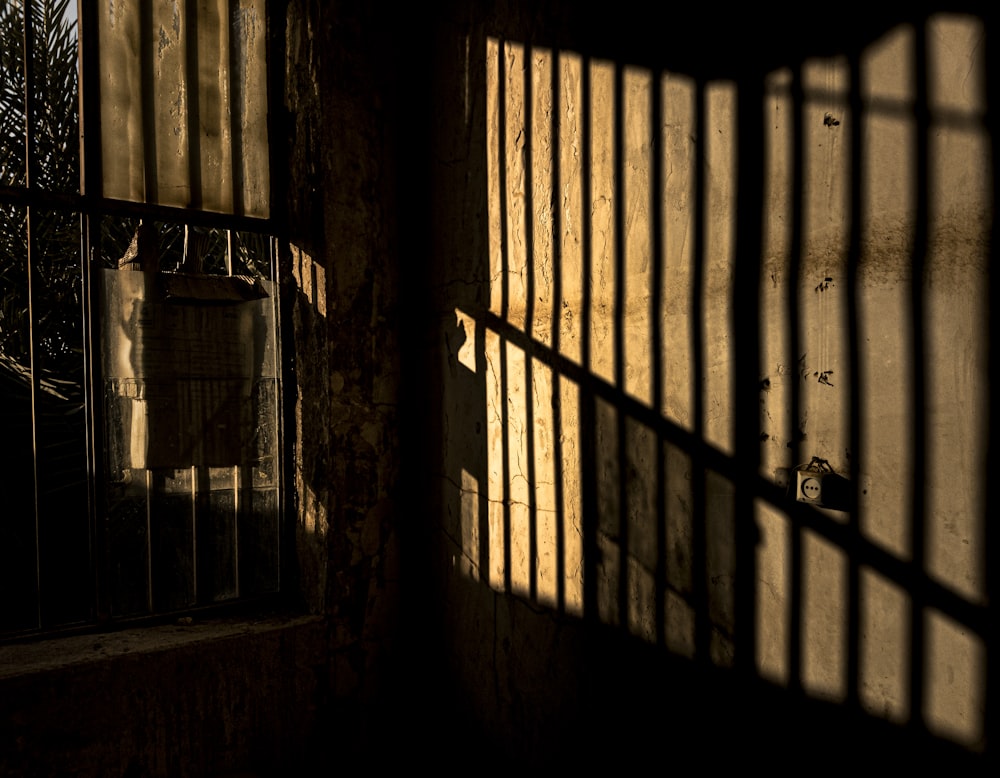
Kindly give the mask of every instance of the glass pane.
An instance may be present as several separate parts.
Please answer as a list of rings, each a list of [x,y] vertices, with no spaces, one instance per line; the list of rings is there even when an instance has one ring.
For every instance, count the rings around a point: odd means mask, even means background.
[[[16,626],[30,620],[36,627],[39,613],[44,627],[89,619],[93,594],[90,551],[88,457],[84,387],[83,311],[79,214],[31,211],[3,206],[0,210],[0,370],[3,387],[2,420],[5,436],[0,485],[11,498],[0,533],[0,574],[5,585],[6,609],[17,614],[0,619]],[[28,230],[34,239],[31,261],[34,272],[29,285]],[[43,488],[35,490],[35,474]]]
[[[238,596],[236,573],[237,563],[236,481],[240,468],[198,467],[196,471],[198,481],[197,488],[197,500],[198,600],[205,603],[224,601]]]
[[[188,14],[189,3],[115,3],[99,16],[99,41],[101,61],[101,117],[105,196],[260,217],[268,217],[269,173],[267,106],[265,0],[202,0],[195,14]]]
[[[34,242],[33,261],[35,272],[32,288],[33,338],[35,342],[35,370],[40,376],[35,408],[35,460],[39,481],[44,487],[38,491],[39,556],[43,625],[51,626],[89,619],[94,592],[90,553],[88,457],[84,369],[84,301],[80,252],[80,216],[69,212],[46,212],[32,209],[29,224]]]
[[[49,190],[62,191],[79,191],[79,154],[77,62],[78,56],[75,0],[35,0],[32,5],[31,32],[34,96],[31,130],[33,158],[33,184]],[[25,139],[27,130],[25,96],[25,25],[23,0],[8,0],[0,4],[0,43],[2,47],[2,64],[0,68],[0,186],[26,185]]]
[[[35,97],[33,131],[33,184],[49,190],[65,192],[79,192],[79,147],[78,54],[76,17],[76,0],[33,0],[33,26],[34,90]]]
[[[107,535],[109,566],[110,610],[113,617],[142,615],[149,612],[149,579],[150,575],[148,502],[146,483],[144,479],[138,482],[117,480],[108,484],[107,511]]]
[[[18,499],[7,499],[0,527],[0,612],[0,632],[37,627],[36,537],[32,409],[32,382],[30,368],[30,344],[28,314],[28,268],[26,250],[26,214],[24,209],[0,205],[0,426],[4,431],[4,443],[0,448],[0,489],[4,495],[16,495]]]
[[[183,609],[196,603],[196,574],[195,557],[196,551],[193,468],[153,471],[151,477],[153,492],[153,509],[151,515],[152,547],[153,607],[159,612]]]
[[[0,3],[0,40],[2,44],[0,51],[0,186],[24,185],[25,181],[25,135],[23,25],[23,3],[19,0]]]
[[[159,613],[278,589],[279,460],[276,302],[269,237],[167,223],[108,220],[101,227],[100,271],[103,330],[102,354],[106,404],[106,464],[113,505],[131,499],[142,502],[132,518],[115,525],[111,552],[114,569],[123,571],[119,609],[143,608],[142,597],[126,600],[124,578],[133,577],[137,591],[149,592],[153,610]]]

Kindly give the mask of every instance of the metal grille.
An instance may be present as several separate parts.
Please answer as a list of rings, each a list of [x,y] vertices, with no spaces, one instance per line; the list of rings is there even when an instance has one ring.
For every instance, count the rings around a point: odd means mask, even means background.
[[[172,18],[160,18],[150,2],[81,4],[82,19],[68,0],[19,0],[0,6],[4,55],[0,80],[0,420],[6,430],[0,472],[5,504],[0,510],[0,635],[29,634],[178,611],[273,593],[279,589],[280,433],[279,363],[274,228],[268,217],[267,83],[264,71],[266,35],[262,2],[183,3]],[[169,152],[183,164],[165,164],[162,120],[181,93],[182,144]],[[124,44],[135,23],[143,26],[138,49]],[[171,30],[170,57],[161,42]],[[127,183],[138,169],[139,189]]]

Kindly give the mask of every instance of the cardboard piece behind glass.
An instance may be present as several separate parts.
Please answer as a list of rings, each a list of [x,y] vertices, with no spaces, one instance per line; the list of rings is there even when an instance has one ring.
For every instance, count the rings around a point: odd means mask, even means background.
[[[194,466],[232,466],[244,464],[254,455],[255,420],[252,399],[254,386],[265,371],[265,354],[274,348],[266,342],[271,303],[261,282],[238,276],[200,276],[170,273],[103,270],[104,358],[108,423],[109,464],[113,470],[132,468],[182,468]]]

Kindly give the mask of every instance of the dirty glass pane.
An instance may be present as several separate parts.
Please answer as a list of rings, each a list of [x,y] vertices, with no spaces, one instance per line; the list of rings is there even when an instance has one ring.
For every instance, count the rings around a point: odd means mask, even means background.
[[[107,485],[107,539],[110,564],[108,569],[110,609],[112,617],[143,615],[149,613],[149,557],[148,512],[145,480],[113,481]]]
[[[278,397],[276,307],[269,240],[258,236],[168,223],[109,220],[102,227],[99,277],[103,323],[102,361],[105,384],[105,450],[110,504],[131,518],[112,524],[112,562],[123,573],[118,608],[162,612],[276,590],[278,535]],[[128,601],[126,591],[129,577],[143,595]],[[251,592],[241,592],[242,580],[250,582]]]
[[[0,593],[0,632],[37,627],[37,593],[33,450],[32,387],[30,368],[30,344],[27,327],[28,297],[26,246],[26,209],[0,205],[0,345],[0,426],[4,431],[4,440],[0,450],[0,489],[4,495],[20,495],[20,500],[8,500],[0,526]]]
[[[195,555],[196,551],[194,481],[194,468],[154,471],[149,475],[152,497],[150,518],[151,540],[153,607],[156,612],[179,610],[196,604],[196,578]]]
[[[38,490],[38,535],[43,627],[82,621],[90,617],[93,592],[90,552],[88,457],[84,368],[84,301],[80,241],[80,214],[32,209],[29,225],[34,239],[32,293],[32,334],[35,344],[34,370],[40,375],[35,404],[35,465],[42,488]]]
[[[268,161],[265,0],[201,0],[195,13],[188,14],[191,3],[102,3],[99,25],[104,196],[259,217],[268,216],[269,173]]]
[[[237,480],[239,476],[239,467],[225,468],[204,467],[195,469],[199,480],[197,489],[198,585],[198,599],[205,603],[224,601],[239,596],[236,575],[237,565]]]
[[[0,629],[62,625],[88,619],[92,597],[88,497],[88,456],[84,391],[83,303],[78,214],[41,211],[2,206],[0,210],[0,375],[2,396],[0,420],[5,430],[0,485],[5,494],[18,496],[8,502],[0,528],[0,573],[5,599],[0,618]],[[34,272],[29,284],[28,231],[35,237],[31,260]],[[40,488],[35,489],[36,472]]]

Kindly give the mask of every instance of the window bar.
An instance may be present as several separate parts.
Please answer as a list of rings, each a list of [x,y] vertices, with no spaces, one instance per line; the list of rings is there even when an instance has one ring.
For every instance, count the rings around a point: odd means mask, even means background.
[[[154,488],[153,471],[147,467],[145,471],[146,503],[146,553],[147,557],[146,564],[147,588],[146,606],[149,613],[154,612],[154,581],[153,576],[152,519]]]
[[[240,597],[240,585],[239,564],[240,560],[239,539],[240,525],[239,518],[242,505],[241,495],[247,486],[245,476],[247,465],[233,465],[233,487],[234,491],[233,510],[233,519],[234,523],[233,534],[233,555],[234,573],[233,577],[234,597]]]
[[[81,234],[86,330],[84,340],[87,383],[88,443],[92,474],[106,473],[103,442],[105,436],[103,400],[104,388],[100,348],[95,345],[101,342],[98,285],[94,280],[93,267],[100,267],[100,226],[103,215],[87,206],[100,200],[103,194],[102,158],[99,105],[99,65],[98,4],[79,0],[77,6],[80,67],[79,92],[79,108],[81,140],[80,185],[84,203]],[[96,617],[99,623],[110,619],[110,561],[107,538],[107,525],[103,520],[107,507],[107,495],[98,475],[91,478],[91,542],[95,550],[92,580],[95,588]]]
[[[201,122],[198,41],[198,0],[186,0],[184,12],[185,22],[185,72],[184,76],[187,87],[187,128],[190,195],[190,208],[200,208],[202,203],[201,138]],[[144,79],[144,86],[152,87],[153,81]]]
[[[240,497],[244,479],[243,474],[247,466],[245,456],[241,456],[241,464],[233,465],[233,544],[234,582],[235,596],[239,597],[239,540],[241,501]],[[226,249],[225,264],[227,276],[232,276],[234,248],[234,235],[232,229],[226,231]],[[254,390],[251,385],[251,395]],[[252,376],[248,378],[252,381]]]
[[[151,43],[155,38],[152,8],[152,0],[140,0],[139,22],[140,36],[140,86],[142,110],[143,143],[143,182],[145,203],[158,202],[157,152],[156,133],[156,103],[153,47]]]
[[[192,556],[191,567],[192,603],[199,603],[198,588],[198,561],[197,528],[199,489],[199,467],[192,465],[191,469],[191,550]]]
[[[26,255],[28,286],[29,359],[31,382],[31,396],[34,484],[36,606],[36,624],[39,629],[42,625],[42,600],[40,530],[40,479],[38,455],[39,441],[38,426],[41,378],[35,328],[35,295],[39,291],[36,277],[35,248],[32,231],[33,207],[29,200],[25,208],[25,223],[27,243]],[[35,106],[34,85],[34,33],[32,20],[34,0],[25,0],[23,7],[23,42],[25,121],[25,186],[29,194],[34,186],[34,117]]]
[[[228,5],[229,35],[228,58],[228,77],[230,112],[231,164],[232,192],[232,209],[234,213],[242,215],[245,211],[244,194],[243,124],[245,118],[244,109],[243,72],[246,62],[247,52],[241,48],[244,40],[240,26],[239,0],[229,0]]]
[[[283,287],[278,250],[278,239],[273,237],[267,242],[269,267],[272,273],[274,294],[270,306],[276,329],[275,358],[274,371],[277,393],[272,411],[276,434],[276,440],[272,449],[276,458],[272,473],[276,478],[278,493],[273,509],[278,513],[278,523],[274,540],[277,547],[277,570],[276,585],[280,591],[282,584],[282,561],[284,552],[284,535],[282,527],[294,522],[282,522],[280,518],[285,513],[283,509],[287,492],[285,486],[291,482],[287,469],[290,465],[285,461],[293,458],[283,456],[284,446],[284,431],[289,428],[287,414],[292,403],[282,403],[282,373],[278,367],[284,363],[281,357],[284,333],[282,329],[281,300],[279,290]],[[477,325],[477,344],[485,344],[482,320]],[[485,359],[484,348],[480,346],[476,360]],[[481,536],[484,543],[489,543],[488,533],[484,531]],[[485,368],[476,371],[478,375],[485,375]],[[488,555],[481,555],[480,559],[488,559]],[[252,488],[253,480],[251,473],[250,482]],[[484,523],[488,520],[484,513]]]
[[[233,259],[235,252],[234,237],[233,230],[227,228],[226,233],[227,237],[226,246],[225,267],[227,276],[233,276]]]

